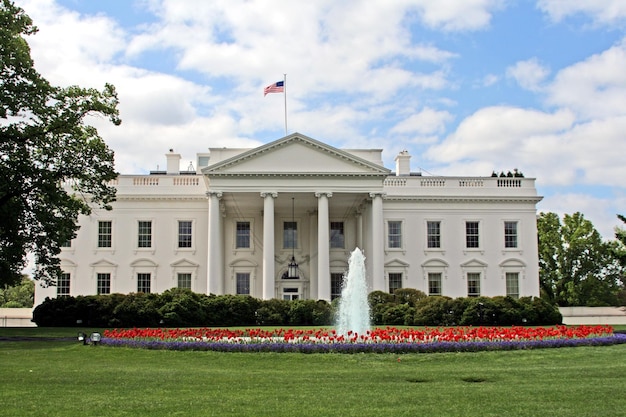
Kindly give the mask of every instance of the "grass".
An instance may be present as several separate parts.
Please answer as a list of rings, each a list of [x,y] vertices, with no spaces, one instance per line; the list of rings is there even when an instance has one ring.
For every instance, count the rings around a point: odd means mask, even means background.
[[[626,416],[623,394],[626,389],[626,345],[500,352],[456,353],[397,355],[383,354],[320,354],[232,353],[155,351],[82,345],[75,341],[0,341],[0,416],[295,416],[469,416]],[[0,329],[0,336],[75,336],[75,329]]]

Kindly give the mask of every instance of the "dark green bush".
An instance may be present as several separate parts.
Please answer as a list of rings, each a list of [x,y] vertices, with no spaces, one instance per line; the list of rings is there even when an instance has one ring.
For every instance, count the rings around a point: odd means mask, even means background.
[[[338,301],[334,300],[332,304],[322,300],[260,300],[249,296],[237,295],[205,295],[175,288],[160,294],[148,294],[138,293],[52,298],[48,298],[33,311],[33,321],[39,326],[61,326],[66,327],[90,325],[94,327],[219,326],[251,326],[255,325],[272,326],[323,326],[332,324]],[[394,295],[378,291],[371,292],[368,297],[373,325],[412,325],[435,326],[468,325],[545,325],[561,324],[562,317],[557,307],[540,298],[528,297],[517,299],[506,297],[451,298],[438,296],[427,297],[420,291],[409,289],[396,290]]]

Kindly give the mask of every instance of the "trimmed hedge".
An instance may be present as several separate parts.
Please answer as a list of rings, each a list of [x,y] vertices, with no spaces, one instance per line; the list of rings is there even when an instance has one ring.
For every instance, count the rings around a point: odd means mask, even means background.
[[[33,311],[33,321],[40,327],[65,327],[82,326],[127,328],[132,327],[159,327],[276,326],[324,326],[333,324],[338,302],[329,303],[322,300],[297,300],[291,301],[276,299],[262,300],[242,295],[208,295],[196,293],[186,289],[173,288],[160,294],[148,294],[140,293],[48,298]],[[368,294],[373,325],[441,326],[462,325],[544,325],[561,324],[562,318],[557,308],[540,298],[530,297],[515,299],[508,297],[486,297],[470,298],[428,297],[423,292],[412,289],[401,289],[392,294],[376,291]]]

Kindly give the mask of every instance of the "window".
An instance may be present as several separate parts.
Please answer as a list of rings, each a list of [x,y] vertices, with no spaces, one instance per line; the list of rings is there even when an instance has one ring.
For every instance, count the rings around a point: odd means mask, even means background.
[[[427,221],[427,248],[441,248],[441,221]]]
[[[504,221],[504,230],[505,248],[518,248],[518,240],[517,227],[518,223],[514,221]]]
[[[112,248],[112,221],[98,221],[98,248]]]
[[[283,247],[286,249],[293,249],[297,248],[297,222],[291,221],[287,221],[283,223]]]
[[[178,248],[192,248],[192,221],[184,220],[186,221],[178,221]]]
[[[138,241],[137,246],[140,248],[151,248],[152,246],[151,242],[152,242],[152,221],[138,221]]]
[[[440,273],[428,273],[429,294],[427,294],[431,296],[436,295],[441,295],[442,293],[442,274]]]
[[[401,229],[402,221],[388,221],[388,248],[401,248],[402,240],[402,233]]]
[[[513,298],[519,298],[519,273],[515,272],[506,272],[506,295]]]
[[[466,224],[466,248],[479,248],[479,222],[475,221],[467,221]]]
[[[345,246],[344,226],[344,222],[330,222],[330,248],[344,248]]]
[[[60,246],[62,248],[71,248],[71,240],[67,240],[63,242],[62,242]]]
[[[331,273],[331,301],[335,299],[340,297],[342,293],[343,283],[344,276],[343,273]]]
[[[300,298],[299,295],[299,289],[297,288],[284,288],[283,291],[283,300],[296,300]]]
[[[137,292],[142,293],[150,293],[151,287],[151,274],[149,273],[138,273],[137,276]]]
[[[250,221],[236,221],[236,248],[250,248],[251,240],[250,241],[251,232]]]
[[[250,295],[250,273],[236,273],[236,294],[241,295]]]
[[[178,273],[177,276],[177,283],[178,288],[191,289],[191,273]]]
[[[68,273],[62,273],[60,277],[57,281],[57,297],[66,297],[70,295],[70,274]]]
[[[97,293],[98,295],[103,294],[110,294],[111,292],[111,274],[109,273],[98,273],[97,276]]]
[[[402,287],[402,273],[390,273],[388,274],[389,282],[389,293],[392,294],[397,289],[401,289]]]
[[[469,297],[476,297],[480,296],[480,273],[467,273],[468,296]]]

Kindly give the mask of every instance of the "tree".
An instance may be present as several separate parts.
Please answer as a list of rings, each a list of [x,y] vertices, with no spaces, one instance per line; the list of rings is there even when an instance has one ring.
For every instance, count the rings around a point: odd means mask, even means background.
[[[620,263],[620,264],[626,268],[626,229],[617,227],[615,229],[615,234],[616,242],[613,251],[616,258]],[[626,216],[618,214],[617,216],[622,222],[626,224]]]
[[[34,283],[28,276],[23,275],[20,283],[15,286],[5,286],[4,289],[0,289],[0,308],[28,308],[33,307],[34,301]]]
[[[98,206],[109,209],[115,195],[115,189],[107,184],[117,176],[114,170],[113,154],[93,126],[88,125],[85,120],[89,116],[104,116],[116,125],[120,124],[117,95],[113,86],[107,83],[102,91],[74,86],[64,88],[51,85],[35,70],[29,47],[24,37],[36,33],[37,29],[24,11],[8,0],[0,0],[0,125],[0,233],[0,284],[13,284],[19,282],[29,252],[34,254],[37,267],[33,277],[46,285],[53,285],[60,272],[58,256],[63,243],[76,236],[78,214],[90,214],[91,207]],[[71,187],[71,193],[64,188]]]
[[[601,236],[590,221],[585,219],[583,215],[577,212],[572,215],[564,215],[562,224],[556,213],[540,213],[538,221],[540,283],[543,297],[561,306],[585,306],[618,305],[617,295],[620,290],[619,278],[621,269],[617,264],[611,248],[613,243],[603,242]]]

